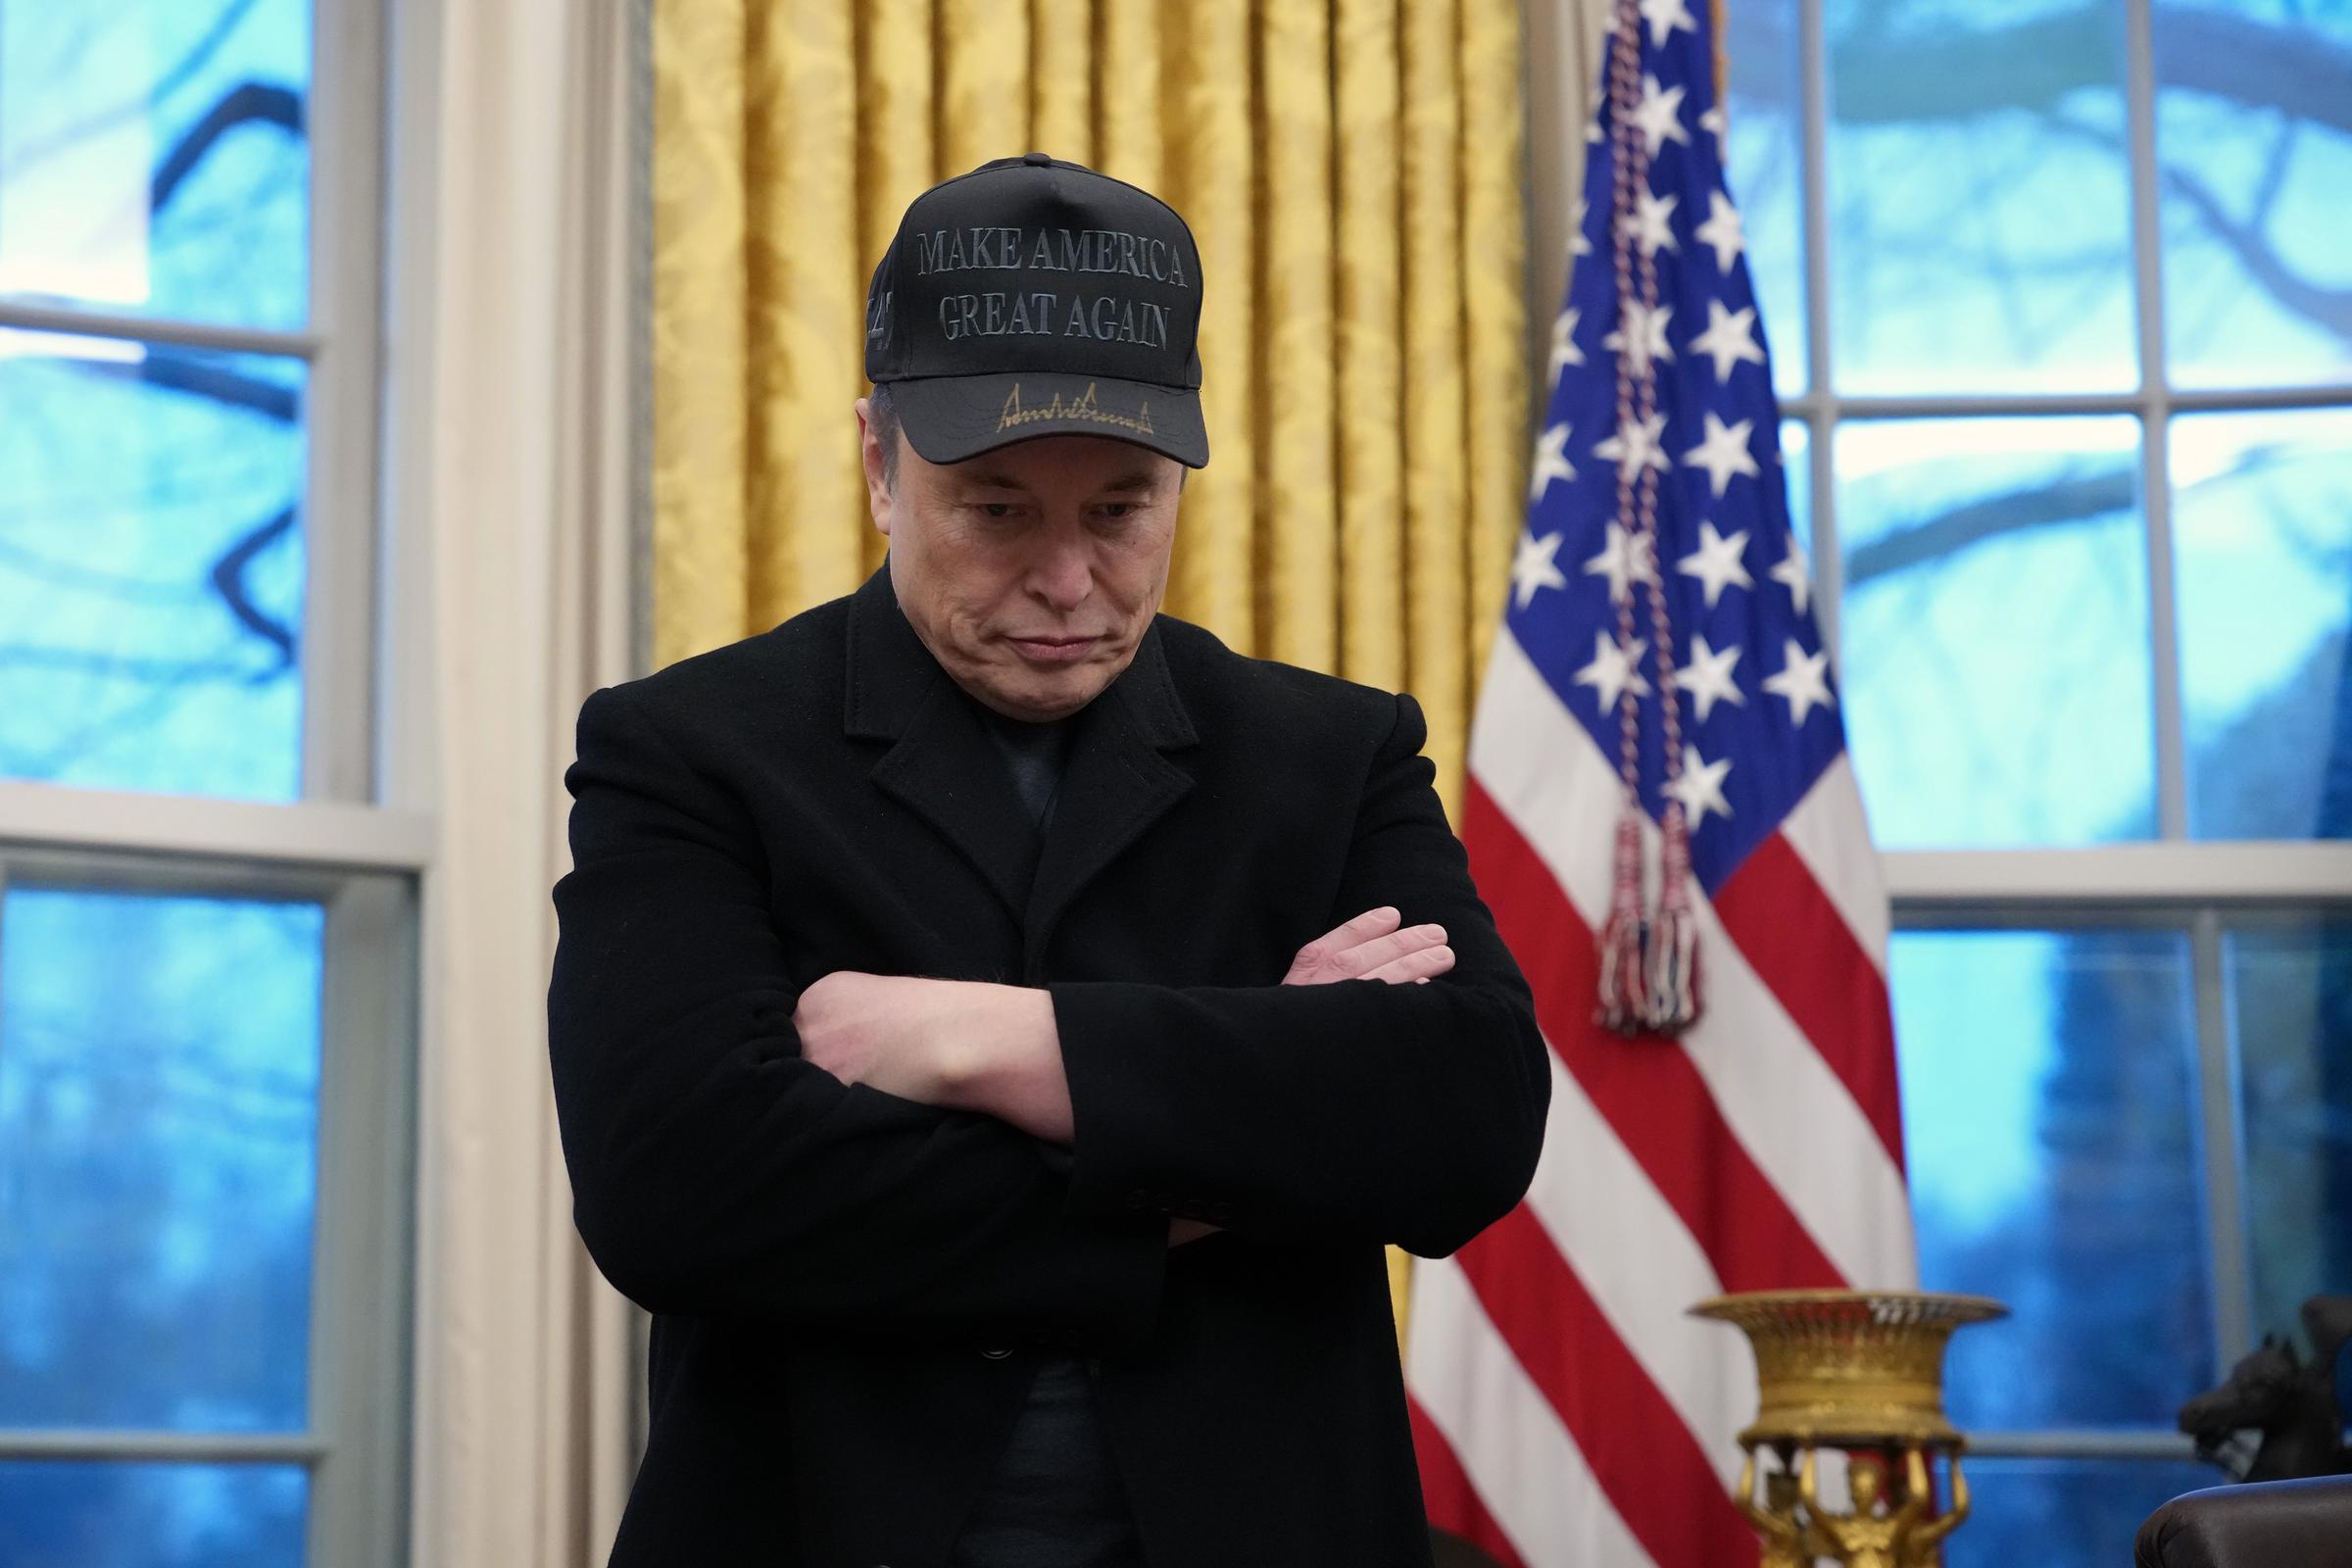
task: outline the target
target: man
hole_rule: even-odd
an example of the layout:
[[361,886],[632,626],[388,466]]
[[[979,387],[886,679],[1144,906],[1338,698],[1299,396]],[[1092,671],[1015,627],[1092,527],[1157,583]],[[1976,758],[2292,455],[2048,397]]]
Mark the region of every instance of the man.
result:
[[1388,1305],[1382,1243],[1442,1256],[1511,1207],[1532,1178],[1550,1083],[1529,998],[1444,821],[1412,699],[1232,653],[1202,629],[1160,615],[1183,470],[1208,460],[1199,406],[1200,257],[1180,218],[1139,189],[1035,153],[991,164],[917,197],[873,278],[859,431],[872,512],[889,560],[859,590],[749,638],[591,696],[582,710],[549,1018],[557,1099],[580,1232],[603,1272],[654,1314],[650,1443],[612,1556],[614,1565],[1030,1568],[1424,1567],[1430,1560]]

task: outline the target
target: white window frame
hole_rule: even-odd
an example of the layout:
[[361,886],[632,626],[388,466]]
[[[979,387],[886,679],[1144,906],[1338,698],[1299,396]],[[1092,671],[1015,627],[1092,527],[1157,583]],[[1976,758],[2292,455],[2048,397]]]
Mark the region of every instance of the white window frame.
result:
[[387,188],[387,16],[383,0],[312,0],[314,54],[305,117],[309,153],[309,318],[300,330],[271,330],[0,301],[0,326],[301,359],[309,368],[303,403],[306,458],[301,522],[307,568],[300,660],[304,699],[300,800],[256,803],[0,779],[0,896],[11,881],[112,891],[315,903],[325,910],[320,1076],[306,1428],[281,1435],[134,1430],[0,1429],[0,1459],[300,1464],[308,1470],[305,1562],[318,1568],[390,1568],[407,1560],[419,882],[432,857],[435,816],[414,788],[416,769],[390,765],[378,736],[414,732],[387,710],[418,700],[393,652],[420,649],[424,636],[387,589],[397,567],[379,530],[384,201]]
[[[2001,926],[2063,930],[2100,921],[2182,930],[2190,937],[2195,1004],[2196,1109],[2216,1375],[2282,1325],[2255,1322],[2247,1225],[2242,1111],[2227,994],[2224,931],[2230,916],[2254,910],[2352,910],[2352,843],[2189,840],[2168,454],[2170,421],[2176,414],[2352,407],[2352,383],[2208,391],[2176,389],[2168,381],[2155,136],[2156,101],[2151,0],[2128,0],[2125,66],[2138,388],[2111,394],[1840,397],[1834,384],[1827,148],[1830,91],[1821,0],[1790,0],[1795,9],[1807,390],[1779,399],[1782,416],[1806,427],[1813,557],[1826,636],[1837,649],[1843,570],[1838,541],[1834,437],[1841,422],[1866,418],[2126,414],[2142,421],[2141,475],[2150,609],[2158,837],[2147,842],[2050,850],[1886,851],[1883,857],[1897,930]],[[1988,1456],[2193,1458],[2191,1440],[2171,1430],[2122,1429],[1971,1432],[1971,1451]]]

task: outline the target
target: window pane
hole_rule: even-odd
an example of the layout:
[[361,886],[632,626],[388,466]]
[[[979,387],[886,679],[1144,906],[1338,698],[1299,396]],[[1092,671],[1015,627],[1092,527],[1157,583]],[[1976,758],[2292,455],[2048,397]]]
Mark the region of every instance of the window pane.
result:
[[44,0],[0,0],[0,294],[83,304],[100,309],[277,328],[299,327],[306,318],[309,153],[304,124],[310,77],[311,24],[309,0],[134,0],[98,7]]
[[[1811,426],[1800,416],[1781,419],[1779,429],[1783,470],[1792,535],[1806,553],[1808,574],[1818,582],[1818,543],[1812,494]],[[1842,696],[1843,679],[1835,650],[1838,639],[1835,606],[1816,596],[1811,607],[1823,635],[1833,649],[1833,682]]]
[[306,1425],[307,1348],[316,1167],[323,909],[311,905],[40,889],[18,885],[0,903],[0,1425],[298,1431]]
[[300,795],[302,696],[298,666],[305,563],[299,516],[304,468],[300,362],[0,331],[0,774],[67,784],[277,800]]
[[1810,555],[1814,546],[1814,517],[1811,494],[1812,472],[1810,457],[1811,429],[1805,419],[1790,417],[1780,421],[1780,441],[1791,530]]
[[1850,743],[1880,844],[1904,848],[2062,846],[2149,836],[2154,830],[2154,770],[2146,547],[2138,501],[2138,423],[2128,417],[1870,421],[1840,426],[1837,436],[1838,525],[1845,571],[1838,622]]
[[2228,1004],[2240,1073],[2256,1330],[2302,1339],[2297,1311],[2304,1298],[2317,1294],[2352,1294],[2352,915],[2233,929],[2225,936]]
[[296,1568],[303,1560],[307,1475],[297,1466],[0,1461],[0,1568],[74,1568],[101,1564],[114,1568]]
[[2063,0],[2017,0],[1995,7],[1941,0],[1830,0],[1825,9],[1830,95],[1827,151],[1835,377],[1842,390],[1867,393],[2121,389],[2136,383],[2123,58],[2124,7]]
[[2352,263],[2344,202],[2352,181],[2352,10],[2341,4],[2304,5],[2292,0],[2196,0],[2196,4],[2157,3],[2153,12],[2168,351],[2176,380],[2200,386],[2352,377]]
[[2183,1461],[2102,1458],[1981,1458],[1963,1459],[1972,1489],[1972,1516],[1951,1538],[1945,1554],[1949,1568],[2016,1568],[2020,1564],[2107,1565],[2122,1568],[2132,1560],[2133,1538],[2145,1517],[2175,1495],[2220,1484],[2226,1479],[2217,1468]]
[[1893,938],[1891,974],[1909,1171],[1923,1280],[1930,1288],[1990,1295],[2009,1304],[2013,1316],[1955,1336],[1946,1372],[1953,1419],[1965,1430],[2172,1424],[2180,1403],[2212,1382],[2210,1297],[2192,1097],[2193,1012],[2189,944],[2183,932],[2082,929],[2079,931],[1901,931]]
[[2352,679],[2347,679],[2347,628],[2352,625],[2352,411],[2332,410],[2183,416],[2174,420],[2171,440],[2180,660],[2189,767],[2189,816],[2192,835],[2211,838],[2352,837]]
[[1794,0],[1745,0],[1725,18],[1729,66],[1725,159],[1728,195],[1741,213],[1746,260],[1759,310],[1759,341],[1767,344],[1778,393],[1794,396],[1807,386],[1808,349],[1803,285],[1801,112]]

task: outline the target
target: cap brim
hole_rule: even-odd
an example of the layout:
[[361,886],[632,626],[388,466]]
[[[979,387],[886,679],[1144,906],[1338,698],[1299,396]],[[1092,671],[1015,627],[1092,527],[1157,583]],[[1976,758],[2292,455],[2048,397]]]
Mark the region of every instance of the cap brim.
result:
[[1003,446],[1047,435],[1083,434],[1124,440],[1162,454],[1194,468],[1203,467],[1209,458],[1198,390],[1109,377],[1058,373],[1017,372],[953,377],[921,377],[890,382],[892,398],[908,442],[930,464],[953,464]]

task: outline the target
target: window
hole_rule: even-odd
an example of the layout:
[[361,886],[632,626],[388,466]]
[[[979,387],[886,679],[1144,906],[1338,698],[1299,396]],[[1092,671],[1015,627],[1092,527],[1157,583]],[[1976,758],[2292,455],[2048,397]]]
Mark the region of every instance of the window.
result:
[[375,440],[381,20],[368,0],[122,0],[106,7],[0,0],[0,1564],[390,1564],[401,1558],[416,892],[428,824],[376,803]]
[[2339,193],[2352,186],[2352,9],[2254,0],[1753,0],[1729,6],[1730,165],[1779,377],[1792,504],[1811,526],[1856,762],[1897,903],[1891,972],[1924,1283],[2002,1297],[2015,1316],[1954,1341],[1953,1415],[1973,1435],[1980,1518],[1953,1538],[1953,1564],[2111,1561],[2158,1500],[2222,1479],[2174,1429],[2176,1412],[2267,1332],[2293,1333],[2304,1296],[2352,1288],[2352,252]]

